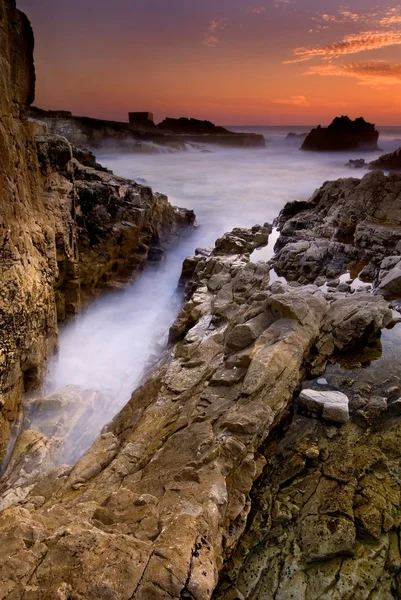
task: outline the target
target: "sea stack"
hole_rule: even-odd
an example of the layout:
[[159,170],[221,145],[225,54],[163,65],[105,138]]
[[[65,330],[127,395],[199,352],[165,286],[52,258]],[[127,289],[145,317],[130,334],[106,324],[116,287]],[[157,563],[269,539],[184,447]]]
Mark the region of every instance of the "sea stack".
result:
[[369,151],[379,151],[378,143],[379,134],[374,124],[366,122],[362,117],[358,118],[353,121],[347,116],[341,116],[334,119],[330,125],[326,128],[319,126],[311,131],[304,141],[301,148],[302,150],[319,151],[346,151],[350,150]]

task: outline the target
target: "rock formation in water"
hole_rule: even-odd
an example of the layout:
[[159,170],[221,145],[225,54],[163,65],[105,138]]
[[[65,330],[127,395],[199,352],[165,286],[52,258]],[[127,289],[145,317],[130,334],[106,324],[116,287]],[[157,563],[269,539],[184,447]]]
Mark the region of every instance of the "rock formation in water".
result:
[[401,171],[401,147],[395,151],[391,153],[385,154],[381,156],[377,159],[369,163],[369,168],[374,170],[378,169],[386,171]]
[[[115,150],[131,152],[158,152],[158,146],[171,151],[186,151],[186,143],[203,143],[224,145],[236,147],[265,147],[265,140],[263,135],[252,133],[240,133],[232,132],[206,121],[201,121],[194,119],[167,119],[158,125],[147,119],[140,120],[131,117],[129,123],[102,120],[87,117],[73,116],[71,112],[65,111],[46,111],[32,106],[28,113],[33,122],[41,121],[46,123],[50,133],[66,137],[73,145],[96,148],[111,146]],[[138,113],[129,113],[133,115]]]
[[46,125],[39,123],[28,123],[25,112],[34,95],[33,36],[28,20],[15,7],[15,2],[0,0],[0,53],[4,67],[0,93],[0,176],[1,196],[0,261],[1,265],[0,326],[0,462],[5,453],[12,426],[18,416],[21,394],[32,389],[40,383],[46,358],[55,348],[57,340],[57,319],[78,312],[82,301],[91,298],[97,291],[143,267],[147,259],[158,255],[182,230],[193,223],[193,213],[172,207],[165,196],[153,193],[151,189],[114,176],[98,165],[92,154],[71,147],[65,138],[46,135]]
[[184,134],[198,134],[202,135],[217,134],[234,134],[222,126],[217,126],[211,122],[206,120],[197,120],[199,119],[180,117],[182,118],[167,118],[165,119],[157,125],[158,129]]
[[311,131],[305,139],[301,148],[302,150],[323,151],[345,151],[350,150],[371,151],[375,151],[379,150],[377,143],[378,142],[379,134],[374,125],[365,121],[362,117],[358,118],[353,121],[347,116],[335,117],[331,124],[326,128],[319,126]]
[[[365,292],[328,294],[313,285],[295,286],[269,281],[269,265],[248,260],[254,248],[266,243],[270,228],[257,226],[251,230],[238,229],[218,240],[215,248],[199,252],[184,263],[182,281],[188,298],[169,335],[176,344],[86,455],[75,466],[59,468],[41,476],[40,461],[46,467],[48,443],[27,432],[17,446],[26,456],[11,458],[10,489],[3,491],[3,511],[0,516],[0,588],[3,599],[108,598],[129,600],[234,598],[275,599],[278,586],[285,590],[281,597],[318,598],[317,571],[324,589],[359,586],[367,596],[381,577],[388,587],[397,583],[396,560],[398,510],[396,489],[398,444],[393,440],[394,422],[384,448],[381,436],[369,438],[373,454],[361,451],[360,465],[354,459],[367,433],[367,425],[341,424],[328,413],[323,421],[298,416],[287,433],[286,424],[293,410],[293,400],[306,377],[322,375],[329,359],[342,357],[392,322],[392,313],[384,299]],[[263,542],[267,550],[259,557],[255,544]],[[379,492],[371,488],[378,476],[383,483]],[[348,573],[362,573],[355,586]],[[248,569],[247,556],[260,562]],[[376,577],[364,577],[374,567]],[[375,518],[384,509],[386,517]],[[373,541],[364,534],[372,531]],[[261,579],[257,594],[252,594]]]
[[305,139],[308,135],[308,133],[301,133],[289,132],[286,137],[287,140],[301,139]]

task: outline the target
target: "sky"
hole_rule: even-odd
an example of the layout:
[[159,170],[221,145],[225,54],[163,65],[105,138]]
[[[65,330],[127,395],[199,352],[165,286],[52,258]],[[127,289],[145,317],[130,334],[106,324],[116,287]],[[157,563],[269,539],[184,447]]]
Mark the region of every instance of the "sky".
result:
[[46,109],[71,110],[74,114],[126,121],[129,110],[153,112],[157,122],[165,117],[190,116],[228,125],[277,125],[328,124],[336,115],[347,114],[353,118],[361,116],[379,125],[401,125],[401,4],[386,1],[348,0],[347,4],[333,0],[67,0],[17,0],[18,7],[30,17],[36,38],[35,57],[37,80],[35,105]]

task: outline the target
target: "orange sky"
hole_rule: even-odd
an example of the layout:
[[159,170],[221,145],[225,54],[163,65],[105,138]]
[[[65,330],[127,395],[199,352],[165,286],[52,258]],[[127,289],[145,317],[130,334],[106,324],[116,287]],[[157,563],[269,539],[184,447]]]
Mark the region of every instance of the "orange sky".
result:
[[326,124],[336,115],[362,116],[378,124],[401,124],[401,4],[383,2],[367,4],[365,0],[351,0],[346,6],[335,0],[258,0],[257,4],[243,0],[204,0],[200,3],[193,0],[80,0],[22,0],[19,5],[31,18],[36,39],[37,94],[35,104],[43,108],[65,109],[77,114],[124,120],[129,110],[149,110],[159,120],[167,116],[191,116],[210,119],[221,124]]

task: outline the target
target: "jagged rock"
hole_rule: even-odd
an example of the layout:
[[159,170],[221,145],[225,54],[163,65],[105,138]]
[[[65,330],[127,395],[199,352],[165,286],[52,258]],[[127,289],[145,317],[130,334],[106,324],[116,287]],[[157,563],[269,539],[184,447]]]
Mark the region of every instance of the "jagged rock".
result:
[[347,396],[341,392],[331,391],[327,391],[323,392],[319,391],[303,389],[299,397],[299,406],[304,409],[313,413],[321,414],[323,419],[339,423],[346,423],[349,419],[349,413],[348,406],[349,400]]
[[[174,328],[176,344],[90,450],[68,471],[57,470],[30,480],[16,490],[7,490],[9,508],[0,515],[0,547],[4,549],[0,566],[0,582],[14,598],[20,598],[28,584],[30,600],[49,600],[62,593],[90,597],[105,593],[117,599],[159,597],[211,599],[221,568],[233,553],[246,529],[251,507],[251,490],[269,461],[259,451],[279,423],[286,418],[295,393],[316,356],[316,341],[325,336],[332,341],[331,353],[325,345],[320,356],[320,373],[336,350],[339,354],[378,331],[386,320],[387,304],[381,297],[353,295],[344,309],[352,326],[339,320],[341,311],[334,306],[340,297],[329,301],[316,285],[293,287],[282,282],[279,288],[269,283],[268,269],[253,263],[242,254],[215,255],[214,251],[200,252],[184,268],[183,282],[187,288],[186,302]],[[319,512],[311,506],[302,517],[303,529],[299,545],[308,564],[354,550],[356,527],[349,516],[351,483],[331,483],[338,460],[331,468],[331,480],[317,488],[331,506]],[[289,461],[280,477],[290,485],[321,453],[315,442],[303,445],[302,454]],[[234,350],[229,343],[236,328],[251,323],[252,334],[245,350]],[[291,509],[276,507],[271,515],[282,524],[291,519]],[[231,277],[221,288],[207,285],[212,277],[223,272]],[[259,228],[240,233],[248,245],[259,238]],[[28,562],[25,557],[27,529],[32,540]],[[337,499],[333,486],[348,487]],[[54,404],[58,399],[50,397],[39,402]],[[293,578],[282,583],[290,590]],[[103,551],[108,546],[107,570]],[[312,481],[310,498],[317,485]],[[358,312],[367,315],[358,322]],[[348,296],[338,294],[346,304]],[[354,335],[346,336],[347,327]]]
[[385,154],[375,160],[370,162],[368,166],[371,169],[378,169],[386,171],[401,171],[401,147],[395,151],[391,153]]
[[374,125],[365,121],[362,117],[358,118],[353,121],[348,116],[343,116],[335,118],[327,128],[323,128],[319,126],[311,131],[305,139],[301,148],[302,150],[325,151],[342,151],[351,150],[374,151],[379,150],[377,143],[378,142],[379,134]]
[[350,159],[346,165],[344,165],[354,169],[358,169],[365,168],[367,165],[365,159]]
[[299,282],[314,281],[323,275],[330,281],[350,269],[365,267],[363,271],[365,278],[369,276],[376,285],[380,284],[380,263],[384,258],[399,254],[399,245],[401,241],[401,176],[394,173],[386,177],[382,172],[378,171],[366,174],[361,180],[349,178],[326,183],[316,191],[308,202],[290,203],[285,206],[277,221],[281,233],[275,248],[274,267],[278,274]]

